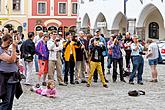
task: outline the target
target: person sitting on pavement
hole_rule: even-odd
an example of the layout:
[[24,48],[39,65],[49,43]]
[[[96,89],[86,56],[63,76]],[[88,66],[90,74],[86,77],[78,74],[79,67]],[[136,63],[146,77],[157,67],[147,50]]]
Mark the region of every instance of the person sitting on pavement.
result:
[[44,89],[40,86],[41,87],[32,86],[31,90],[30,88],[31,91],[41,95],[44,96],[51,98],[55,98],[57,93],[57,91],[55,87],[55,84],[53,80],[49,80],[51,81],[48,81],[46,89]]

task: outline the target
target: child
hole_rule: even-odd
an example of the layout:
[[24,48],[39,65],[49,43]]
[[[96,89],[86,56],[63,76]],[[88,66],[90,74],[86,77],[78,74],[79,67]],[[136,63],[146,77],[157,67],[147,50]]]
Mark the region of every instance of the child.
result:
[[56,93],[57,91],[56,90],[54,81],[50,81],[47,83],[47,87],[48,88],[44,89],[40,87],[38,88],[34,86],[31,88],[31,91],[36,92],[36,93],[41,95],[44,96],[51,98],[55,98],[56,97]]
[[108,88],[107,84],[106,84],[104,76],[102,70],[101,61],[101,57],[102,53],[105,49],[105,45],[104,47],[103,44],[99,44],[103,46],[99,46],[99,45],[98,41],[94,40],[94,42],[93,46],[90,51],[91,51],[91,55],[90,68],[90,73],[88,79],[87,87],[90,87],[93,74],[94,74],[95,69],[97,69],[98,72],[100,76],[100,78],[103,84],[103,87]]

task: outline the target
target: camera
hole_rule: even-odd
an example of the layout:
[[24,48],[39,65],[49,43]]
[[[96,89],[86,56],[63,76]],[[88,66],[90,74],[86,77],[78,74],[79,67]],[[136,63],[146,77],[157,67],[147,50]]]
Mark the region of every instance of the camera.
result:
[[56,42],[59,42],[60,40],[61,39],[56,39]]
[[141,52],[138,53],[141,55],[145,55],[145,53]]

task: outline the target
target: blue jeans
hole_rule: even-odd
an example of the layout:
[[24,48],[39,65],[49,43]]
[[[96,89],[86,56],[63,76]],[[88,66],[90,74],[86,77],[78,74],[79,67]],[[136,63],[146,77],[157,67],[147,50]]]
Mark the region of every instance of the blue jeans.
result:
[[108,53],[108,61],[107,68],[110,69],[111,68],[112,60],[112,55],[109,55]]
[[39,72],[38,60],[38,56],[36,55],[34,55],[35,68],[36,72]]
[[16,84],[12,83],[14,84],[11,83],[8,83],[7,86],[7,94],[2,97],[2,102],[0,104],[0,110],[12,110],[13,100],[14,100],[15,88]]
[[157,65],[158,63],[158,59],[150,59],[148,60],[149,64],[150,65]]
[[130,80],[128,81],[134,81],[134,78],[136,74],[136,71],[138,71],[137,76],[137,81],[140,82],[142,81],[142,77],[144,64],[144,60],[142,56],[133,56],[132,58],[133,64],[133,68],[132,72],[130,76]]

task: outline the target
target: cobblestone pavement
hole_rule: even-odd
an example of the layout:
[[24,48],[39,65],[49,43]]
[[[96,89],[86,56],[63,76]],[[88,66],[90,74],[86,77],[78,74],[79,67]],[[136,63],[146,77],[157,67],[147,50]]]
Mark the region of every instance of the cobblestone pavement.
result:
[[[24,93],[19,100],[15,99],[14,104],[14,110],[165,110],[165,65],[158,65],[159,81],[158,83],[150,83],[149,81],[151,76],[150,71],[150,69],[147,62],[145,61],[144,75],[143,76],[144,81],[144,85],[139,85],[137,84],[133,85],[129,85],[128,82],[128,78],[126,78],[127,83],[123,83],[118,80],[117,83],[112,83],[111,76],[112,75],[107,75],[107,77],[110,81],[109,86],[107,89],[102,87],[101,82],[95,83],[93,82],[91,87],[87,88],[85,84],[75,85],[68,85],[67,87],[57,86],[58,93],[57,98],[53,99],[47,98],[36,94],[29,91],[30,87],[23,86],[24,92]],[[127,94],[129,90],[143,90],[147,93],[143,97],[142,95],[137,97],[131,97]],[[33,76],[37,77],[37,74]]]

